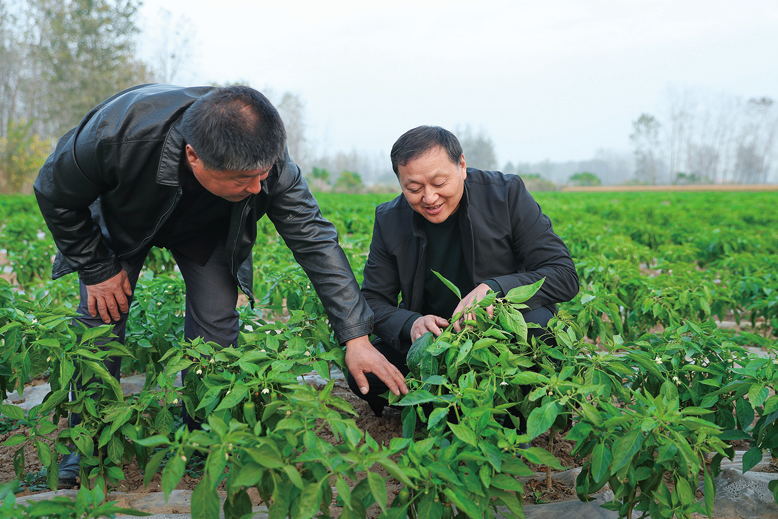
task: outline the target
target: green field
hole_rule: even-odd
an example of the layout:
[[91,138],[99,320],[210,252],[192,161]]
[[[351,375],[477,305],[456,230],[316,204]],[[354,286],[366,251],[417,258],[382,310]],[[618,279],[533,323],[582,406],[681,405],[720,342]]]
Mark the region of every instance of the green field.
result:
[[[364,516],[370,507],[385,517],[479,517],[501,511],[520,517],[525,490],[518,478],[538,468],[563,468],[540,437],[549,431],[574,443],[573,455],[584,465],[575,490],[582,499],[609,484],[615,497],[609,506],[624,517],[637,510],[655,517],[687,517],[712,510],[714,478],[721,460],[734,454],[733,442],[745,447],[744,471],[762,459],[764,452],[778,456],[778,360],[778,193],[539,193],[536,198],[572,252],[582,287],[576,299],[564,304],[549,330],[555,341],[527,343],[527,329],[519,310],[532,291],[521,287],[496,303],[494,320],[482,308],[465,333],[444,332],[407,382],[412,391],[396,404],[403,408],[403,437],[382,445],[355,425],[352,406],[332,394],[332,383],[320,390],[297,382],[297,376],[316,370],[327,379],[331,366],[345,370],[342,353],[327,327],[325,313],[309,282],[267,219],[260,221],[254,254],[256,307],[241,306],[241,343],[221,352],[203,341],[183,342],[183,284],[167,251],[153,249],[137,287],[125,344],[94,345],[108,330],[83,331],[69,326],[79,296],[76,276],[48,280],[54,247],[32,197],[11,196],[0,199],[0,394],[19,389],[35,377],[47,378],[53,390],[44,403],[26,413],[11,405],[1,405],[3,431],[24,431],[6,435],[4,445],[17,447],[12,464],[24,479],[24,446],[33,446],[43,467],[56,468],[57,455],[71,443],[83,454],[83,485],[108,487],[125,478],[128,464],[134,460],[148,478],[161,471],[164,491],[175,489],[193,455],[206,460],[192,500],[201,517],[213,517],[220,507],[216,488],[226,491],[225,516],[242,518],[251,508],[246,489],[256,488],[273,517]],[[366,257],[376,205],[391,198],[384,195],[317,195],[324,214],[339,230],[340,240],[359,281]],[[101,365],[107,355],[123,355],[123,371],[148,374],[144,392],[125,397]],[[180,423],[180,403],[208,425],[190,433]],[[55,426],[69,411],[83,414],[83,423],[73,428]],[[76,372],[84,385],[69,402],[66,390]],[[385,480],[391,478],[404,488],[395,496],[386,496]],[[528,415],[527,434],[518,434],[516,412]],[[172,385],[175,374],[186,367],[189,373],[182,388]],[[49,470],[48,485],[56,486],[56,470]],[[701,480],[705,498],[694,495]],[[778,501],[778,484],[770,485]]]

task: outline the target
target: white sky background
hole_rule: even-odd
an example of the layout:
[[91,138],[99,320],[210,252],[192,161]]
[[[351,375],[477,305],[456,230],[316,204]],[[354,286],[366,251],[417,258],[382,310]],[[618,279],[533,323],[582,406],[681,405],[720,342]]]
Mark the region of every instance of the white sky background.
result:
[[319,1],[147,0],[141,14],[152,27],[161,7],[189,20],[191,51],[188,67],[177,76],[177,84],[245,81],[255,88],[297,92],[305,102],[308,139],[319,152],[358,150],[387,153],[398,135],[419,124],[437,124],[452,129],[466,123],[487,133],[494,140],[500,165],[507,161],[572,160],[590,158],[600,147],[629,152],[630,123],[644,111],[660,115],[668,87],[685,87],[744,97],[763,96],[778,98],[778,0],[704,1],[591,0],[535,1],[404,1],[381,2],[338,0]]

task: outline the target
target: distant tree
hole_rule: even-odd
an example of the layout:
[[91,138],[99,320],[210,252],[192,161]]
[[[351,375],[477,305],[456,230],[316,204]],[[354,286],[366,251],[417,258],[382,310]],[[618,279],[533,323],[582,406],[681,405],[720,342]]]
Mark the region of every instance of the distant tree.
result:
[[135,39],[138,31],[135,19],[140,0],[29,0],[28,10],[31,21],[31,61],[29,66],[33,68],[39,91],[34,100],[35,116],[39,134],[59,135],[76,124],[91,107],[119,90],[146,81],[149,76],[147,67],[135,56]]
[[41,138],[32,132],[32,124],[26,121],[16,122],[11,121],[7,126],[5,136],[0,137],[0,193],[31,192],[32,181],[44,160],[50,151],[50,145],[48,141]]
[[659,139],[660,123],[654,116],[645,113],[633,122],[633,133],[629,136],[632,142],[635,155],[636,167],[635,176],[637,180],[652,184],[656,184],[659,176],[660,153],[660,144]]
[[364,191],[364,184],[361,177],[358,173],[349,171],[343,171],[338,176],[333,186],[333,191],[341,193],[360,193]]
[[673,180],[673,184],[678,185],[688,185],[703,184],[707,184],[711,182],[709,178],[695,173],[690,173],[678,172]]
[[278,111],[281,116],[285,126],[287,134],[287,145],[291,158],[296,161],[298,165],[307,163],[309,153],[306,147],[305,126],[305,107],[302,98],[297,94],[290,92],[284,92],[280,100],[276,104]]
[[330,172],[326,169],[323,168],[313,167],[310,177],[314,179],[320,180],[326,183],[329,183],[331,176]]
[[580,172],[574,174],[569,177],[568,184],[576,186],[600,186],[602,183],[600,178],[596,174],[589,172]]
[[559,187],[553,182],[536,173],[523,174],[523,172],[520,176],[524,182],[526,187],[530,191],[556,191]]
[[469,125],[456,130],[456,135],[462,146],[466,160],[467,166],[485,170],[492,170],[497,168],[497,161],[495,149],[493,141],[487,134],[482,131],[475,132]]

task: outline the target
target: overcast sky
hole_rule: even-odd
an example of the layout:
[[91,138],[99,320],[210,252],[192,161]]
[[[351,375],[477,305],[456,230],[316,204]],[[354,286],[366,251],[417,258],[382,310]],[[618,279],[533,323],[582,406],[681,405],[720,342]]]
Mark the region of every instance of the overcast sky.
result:
[[245,81],[256,88],[295,92],[305,100],[308,138],[322,151],[348,150],[387,151],[402,132],[419,124],[437,124],[452,129],[466,123],[487,133],[495,141],[499,162],[587,159],[600,148],[628,151],[631,123],[642,111],[660,114],[668,87],[689,88],[745,97],[762,96],[778,97],[778,8],[776,0],[706,1],[589,1],[405,1],[381,2],[334,0],[323,1],[147,0],[141,15],[151,25],[162,7],[187,20],[191,47],[188,67],[177,76],[178,84]]

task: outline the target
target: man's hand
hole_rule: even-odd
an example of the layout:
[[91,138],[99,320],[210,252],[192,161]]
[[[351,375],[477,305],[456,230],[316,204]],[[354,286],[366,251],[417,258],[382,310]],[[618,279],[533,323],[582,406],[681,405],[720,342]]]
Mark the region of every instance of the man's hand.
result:
[[439,336],[442,332],[441,328],[448,327],[449,323],[445,318],[430,314],[418,318],[414,321],[410,333],[411,342],[414,342],[426,332],[432,332],[435,336]]
[[388,361],[370,342],[367,336],[362,336],[346,341],[346,350],[345,361],[347,366],[362,394],[367,394],[370,389],[365,374],[374,373],[389,389],[394,395],[407,394],[408,392],[404,377],[397,367]]
[[[491,289],[488,285],[481,283],[466,295],[462,299],[454,310],[452,316],[452,317],[462,311],[466,311],[474,306],[479,301],[484,298]],[[456,332],[460,332],[462,328],[461,324],[462,320],[474,320],[476,316],[472,313],[465,313],[462,317],[454,323],[454,328]],[[489,305],[486,309],[491,318],[493,315],[493,305]]]
[[104,322],[107,324],[120,319],[120,313],[127,313],[129,309],[129,305],[128,296],[132,296],[132,291],[127,272],[123,268],[119,273],[105,281],[92,285],[87,285],[88,302],[87,304],[89,313],[92,317],[96,317],[98,313]]

